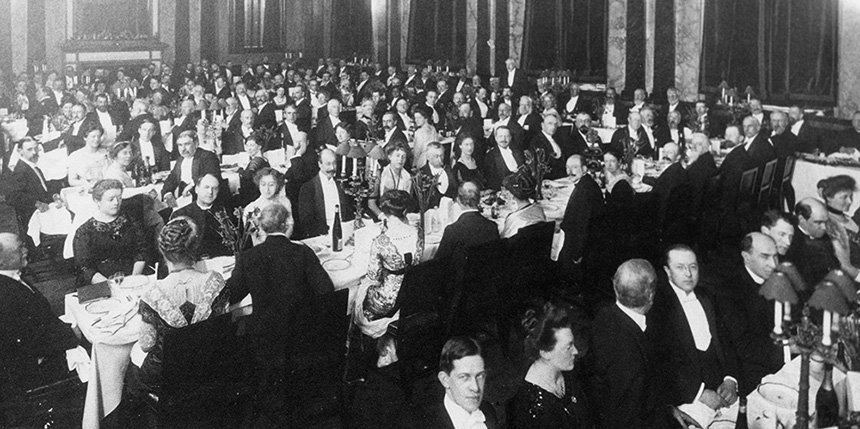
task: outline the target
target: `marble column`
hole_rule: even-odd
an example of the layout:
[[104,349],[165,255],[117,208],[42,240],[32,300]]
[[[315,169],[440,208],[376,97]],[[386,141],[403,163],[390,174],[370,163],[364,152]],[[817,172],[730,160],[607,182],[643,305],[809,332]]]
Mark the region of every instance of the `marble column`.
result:
[[611,87],[615,88],[619,93],[624,89],[625,84],[626,62],[626,45],[627,39],[626,30],[627,0],[610,0],[608,16],[609,21],[608,36],[607,61],[607,84]]
[[60,47],[66,39],[67,13],[51,13],[51,11],[60,10],[65,10],[67,3],[63,0],[45,0],[45,57],[49,67],[56,70],[60,70],[65,62],[64,55]]
[[0,0],[0,68],[8,77],[13,73],[12,65],[11,20],[11,5],[9,0]]
[[28,13],[27,8],[28,4],[27,0],[11,0],[11,6],[10,15],[12,24],[11,29],[11,51],[12,69],[15,74],[20,73],[26,69],[28,56],[27,47],[27,19]]
[[401,67],[405,67],[406,64],[410,25],[411,0],[400,0],[399,8],[400,12],[401,33],[400,34],[400,61]]
[[686,0],[675,2],[676,29],[675,38],[675,86],[681,93],[682,100],[689,101],[695,101],[698,97],[700,65],[703,39],[704,0]]
[[466,66],[469,71],[475,72],[477,69],[477,51],[478,53],[477,42],[478,12],[478,0],[467,0],[466,5]]
[[189,34],[189,48],[190,60],[195,63],[200,61],[201,57],[201,7],[201,0],[189,0],[189,20],[188,24]]
[[175,24],[176,0],[160,0],[158,6],[159,32],[159,40],[167,45],[162,52],[162,62],[172,66],[175,61],[175,47],[176,43],[175,34]]
[[853,0],[840,0],[838,14],[839,18],[838,41],[838,93],[836,115],[847,119],[857,110],[860,103],[860,75],[857,71],[860,67],[860,34],[857,30],[860,26],[860,2]]
[[526,0],[509,0],[509,21],[510,25],[509,42],[509,50],[508,57],[520,64],[524,34],[524,28]]
[[389,49],[389,45],[388,37],[389,33],[388,28],[388,10],[386,0],[371,0],[372,28],[372,34],[373,46],[372,53],[374,61],[383,63],[384,64],[388,62]]
[[655,5],[656,0],[645,0],[645,87],[646,93],[652,94],[654,86],[654,70],[655,48]]
[[218,33],[216,45],[217,57],[217,61],[222,64],[226,61],[230,48],[230,32],[229,30],[231,25],[230,20],[230,0],[217,0],[217,6],[216,6]]

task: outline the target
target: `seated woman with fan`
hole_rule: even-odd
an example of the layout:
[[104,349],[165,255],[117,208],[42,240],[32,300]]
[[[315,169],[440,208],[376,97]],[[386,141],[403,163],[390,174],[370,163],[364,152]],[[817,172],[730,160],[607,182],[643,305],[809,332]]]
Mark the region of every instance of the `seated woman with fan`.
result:
[[411,201],[412,185],[412,176],[409,172],[406,166],[410,151],[407,145],[402,142],[395,142],[386,146],[385,150],[389,163],[380,173],[378,186],[371,194],[368,199],[368,206],[375,217],[379,218],[383,213],[381,209],[380,197],[391,190],[395,190],[404,191],[410,195]]
[[132,362],[126,374],[126,390],[122,401],[136,402],[150,393],[158,395],[162,384],[163,344],[166,333],[203,321],[226,312],[228,304],[228,295],[224,280],[219,272],[200,270],[198,251],[200,239],[198,228],[194,221],[186,217],[177,217],[166,223],[158,238],[158,248],[166,263],[169,273],[164,279],[158,280],[154,286],[142,296],[139,307],[142,320],[140,340],[132,347]]
[[395,306],[406,269],[411,266],[418,264],[423,250],[423,240],[419,236],[417,228],[408,224],[405,216],[410,197],[407,192],[400,190],[389,190],[381,197],[380,206],[383,216],[381,232],[371,242],[367,273],[361,282],[356,296],[353,323],[364,335],[376,341],[376,347],[378,354],[377,367],[383,367],[397,360],[393,339],[386,335],[389,323],[399,319],[399,311]]
[[502,238],[509,238],[518,233],[521,228],[538,223],[547,221],[543,209],[531,200],[535,197],[536,189],[536,184],[532,175],[522,169],[516,173],[506,176],[502,183],[502,198],[512,203],[515,210],[506,216],[502,233],[500,234]]

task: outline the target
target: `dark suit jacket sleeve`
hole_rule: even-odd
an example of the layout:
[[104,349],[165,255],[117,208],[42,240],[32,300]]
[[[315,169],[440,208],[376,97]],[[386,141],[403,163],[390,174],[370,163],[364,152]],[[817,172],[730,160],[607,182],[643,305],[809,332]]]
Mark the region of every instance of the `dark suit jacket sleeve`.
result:
[[330,277],[321,264],[319,259],[309,247],[302,246],[302,251],[305,262],[304,264],[307,278],[312,289],[319,295],[325,294],[334,290],[334,286]]
[[302,185],[299,192],[298,205],[298,215],[297,219],[298,235],[301,238],[307,237],[313,225],[315,208],[316,204],[315,197],[314,185],[312,181],[308,181]]
[[443,232],[443,235],[436,253],[433,259],[442,259],[451,256],[456,246],[456,239],[457,233],[453,227],[452,229],[453,224],[448,226],[447,226]]
[[248,268],[246,260],[247,258],[247,253],[240,253],[236,259],[235,267],[229,280],[227,280],[226,285],[230,291],[230,303],[233,304],[238,303],[248,295],[250,291],[249,286],[249,279],[247,275]]
[[[168,193],[172,193],[176,194],[176,192],[180,182],[180,176],[181,160],[178,160],[173,169],[165,180],[162,189],[162,197]],[[179,195],[175,195],[173,196],[179,197]]]
[[222,178],[221,174],[220,163],[217,156],[213,153],[202,149],[198,149],[204,152],[200,159],[199,176],[200,178],[207,174],[211,174],[220,179]]
[[595,323],[595,331],[593,341],[593,350],[598,378],[595,383],[604,394],[596,399],[601,408],[600,413],[602,423],[604,428],[643,428],[648,426],[641,419],[638,411],[642,406],[639,395],[644,388],[642,374],[635,374],[643,370],[639,353],[635,352],[635,347],[627,336],[616,332],[617,324],[613,323],[608,325],[601,323]]

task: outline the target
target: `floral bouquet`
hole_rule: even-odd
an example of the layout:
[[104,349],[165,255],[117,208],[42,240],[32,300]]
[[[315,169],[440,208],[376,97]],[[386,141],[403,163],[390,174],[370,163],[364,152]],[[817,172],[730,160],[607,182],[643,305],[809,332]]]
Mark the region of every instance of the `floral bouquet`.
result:
[[[221,238],[223,245],[233,251],[234,255],[237,255],[242,249],[243,242],[240,228],[235,225],[228,215],[226,210],[223,207],[213,212],[213,215],[218,222],[219,226],[218,232]],[[238,215],[241,216],[241,211]]]
[[542,182],[544,177],[550,170],[548,158],[543,148],[536,148],[533,153],[530,151],[524,151],[525,162],[521,168],[525,168],[535,179],[536,193],[538,199],[542,199]]
[[438,185],[438,177],[430,175],[418,170],[413,178],[412,185],[412,190],[418,204],[419,210],[419,219],[418,230],[419,241],[422,249],[424,242],[425,220],[425,214],[429,208],[432,197]]

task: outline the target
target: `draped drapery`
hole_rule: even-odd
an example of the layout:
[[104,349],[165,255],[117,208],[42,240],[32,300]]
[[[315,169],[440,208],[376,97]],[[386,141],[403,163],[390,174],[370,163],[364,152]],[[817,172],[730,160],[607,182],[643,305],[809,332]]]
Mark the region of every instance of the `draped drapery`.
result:
[[466,40],[467,0],[412,0],[410,10],[410,19],[407,49],[407,61],[416,63],[428,60],[449,60],[453,66],[463,66],[466,62]]
[[773,102],[804,101],[836,103],[837,55],[837,0],[705,0],[705,22],[701,70],[702,87],[715,88],[723,79],[732,87],[737,87],[741,92],[750,85],[756,95]]
[[355,55],[368,57],[372,55],[373,43],[371,0],[332,0],[332,25],[331,52],[334,57],[351,58]]
[[534,0],[526,3],[525,22],[522,58],[523,68],[531,69],[563,68],[573,70],[579,75],[606,79],[606,64],[608,16],[607,2],[603,0]]

